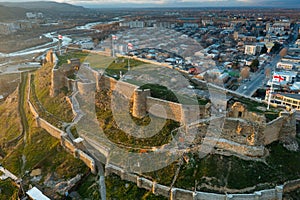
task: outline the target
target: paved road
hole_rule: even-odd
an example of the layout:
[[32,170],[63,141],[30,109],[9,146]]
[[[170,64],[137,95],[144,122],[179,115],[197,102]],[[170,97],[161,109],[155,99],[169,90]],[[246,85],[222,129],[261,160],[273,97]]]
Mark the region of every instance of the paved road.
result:
[[[240,84],[242,85],[235,91],[237,92],[244,95],[251,96],[262,86],[263,86],[265,80],[265,76],[264,72],[257,72],[252,76],[252,80],[244,84]],[[271,64],[266,65],[264,71],[269,68],[271,69],[271,73],[275,68],[277,63],[279,62],[281,58],[280,57],[278,53],[275,57],[273,57],[271,62],[269,63]],[[298,25],[296,25],[295,28],[293,35],[294,36],[293,39],[290,44],[294,44],[297,39],[298,35]],[[288,45],[284,45],[284,47],[288,47]]]
[[278,55],[276,55],[269,64],[265,66],[264,70],[256,72],[256,73],[252,75],[251,81],[241,85],[236,91],[237,92],[244,95],[251,96],[261,87],[263,86],[266,77],[264,71],[269,68],[272,70],[270,71],[274,70],[275,67],[277,62],[280,60],[280,56]]

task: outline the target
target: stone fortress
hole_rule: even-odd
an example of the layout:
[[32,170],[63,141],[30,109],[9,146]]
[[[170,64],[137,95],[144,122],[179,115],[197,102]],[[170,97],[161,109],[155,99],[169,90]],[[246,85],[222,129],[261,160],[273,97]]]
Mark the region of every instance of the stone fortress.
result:
[[[92,80],[85,80],[71,79],[70,74],[74,73],[80,64],[76,59],[70,60],[69,63],[57,68],[57,57],[52,51],[48,51],[45,61],[53,63],[54,67],[51,76],[52,81],[51,86],[50,95],[54,96],[61,88],[66,87],[72,91],[76,90],[82,94],[88,93],[91,88],[86,85],[92,85],[95,90],[107,89],[114,90],[118,87],[118,92],[122,91],[133,95],[129,97],[132,102],[132,115],[140,118],[151,112],[153,116],[168,118],[182,123],[184,130],[194,129],[198,129],[196,138],[204,138],[211,120],[209,117],[212,105],[209,103],[199,106],[200,114],[196,119],[200,119],[198,123],[185,124],[187,119],[183,116],[189,115],[193,116],[193,106],[187,106],[180,104],[151,97],[149,90],[141,90],[136,86],[104,75],[88,67],[82,66],[90,72]],[[232,155],[241,156],[248,159],[264,157],[267,151],[265,146],[275,141],[279,140],[284,141],[288,138],[295,138],[296,132],[296,126],[295,113],[291,112],[283,111],[279,113],[279,117],[267,123],[266,116],[247,110],[247,106],[239,102],[235,102],[227,108],[227,111],[219,138],[208,138],[215,141],[215,145],[213,153],[221,153],[224,151]],[[125,171],[122,167],[110,163],[106,163],[105,172],[107,174],[113,173],[119,175],[123,180],[127,180],[136,183],[139,187],[151,190],[154,194],[158,194],[175,199],[223,199],[282,199],[283,192],[288,192],[300,187],[300,180],[288,182],[281,186],[278,186],[274,189],[259,191],[252,194],[227,194],[225,195],[185,190],[177,188],[173,188],[167,187]],[[66,133],[59,130],[44,120],[39,118],[37,113],[29,102],[32,112],[36,117],[38,124],[55,137],[61,139],[63,146],[70,151],[77,157],[83,160],[91,169],[93,173],[96,173],[96,168],[95,161],[85,152],[77,148],[77,144],[67,138]],[[157,109],[150,109],[154,105],[158,105],[164,107],[165,113]],[[105,156],[109,154],[106,148],[102,147],[102,154]],[[201,145],[196,142],[194,146]],[[72,108],[76,106],[73,103]]]
[[[295,138],[296,134],[296,124],[295,113],[286,111],[281,111],[276,119],[268,122],[264,115],[247,110],[247,106],[239,102],[235,102],[227,108],[225,119],[223,121],[223,126],[218,138],[210,138],[216,141],[217,150],[223,151],[223,150],[249,157],[262,157],[266,155],[266,151],[265,146],[279,140],[284,141],[288,138]],[[197,109],[199,109],[198,116],[195,116],[195,105],[186,105],[151,97],[150,90],[141,90],[138,86],[114,79],[83,65],[81,67],[85,70],[89,70],[91,75],[91,82],[97,91],[104,89],[108,89],[121,94],[123,97],[127,98],[128,102],[132,102],[132,106],[128,111],[132,110],[133,117],[141,118],[145,116],[149,113],[157,117],[170,119],[179,122],[192,130],[198,127],[196,138],[204,138],[211,120],[210,117],[212,106],[210,102],[205,105],[197,105]],[[84,82],[68,78],[71,74],[75,72],[74,68],[77,68],[81,65],[79,59],[71,59],[68,64],[64,64],[58,68],[54,68],[51,75],[52,79],[50,95],[54,96],[63,87],[67,87],[71,92],[75,86],[78,88],[79,93],[83,94],[87,93],[86,89],[86,79]],[[53,53],[49,52],[47,56],[47,61],[52,59]],[[200,123],[194,123],[200,120]]]

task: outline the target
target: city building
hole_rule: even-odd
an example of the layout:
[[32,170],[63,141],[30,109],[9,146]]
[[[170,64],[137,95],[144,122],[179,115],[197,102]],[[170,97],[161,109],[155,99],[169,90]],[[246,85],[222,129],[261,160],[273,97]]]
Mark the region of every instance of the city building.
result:
[[[300,94],[281,93],[280,93],[273,93],[271,96],[271,102],[277,104],[277,105],[288,106],[290,108],[295,109],[300,111]],[[269,91],[267,91],[265,100],[268,101],[269,97]]]
[[297,74],[296,72],[292,71],[283,71],[279,72],[275,72],[273,75],[272,80],[269,80],[267,84],[267,85],[271,86],[272,84],[277,85],[282,85],[291,84],[295,81]]
[[286,62],[288,61],[284,62],[278,62],[276,66],[277,68],[277,69],[292,70],[293,70],[294,67],[294,63],[290,62]]
[[118,24],[122,27],[137,28],[143,28],[145,27],[145,23],[144,21],[140,21],[136,20],[137,21],[133,21],[121,22]]
[[260,53],[262,48],[264,45],[265,44],[253,44],[249,45],[245,45],[245,52],[243,52],[247,55],[256,55]]

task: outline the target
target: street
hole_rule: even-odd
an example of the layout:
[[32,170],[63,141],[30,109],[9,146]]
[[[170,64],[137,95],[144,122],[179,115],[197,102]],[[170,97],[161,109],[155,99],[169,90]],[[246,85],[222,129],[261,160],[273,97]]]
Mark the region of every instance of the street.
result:
[[246,95],[251,97],[259,88],[263,86],[264,82],[266,77],[265,72],[266,69],[271,69],[270,72],[272,72],[275,68],[277,63],[280,59],[280,55],[276,55],[269,64],[265,66],[264,70],[258,71],[252,75],[251,79],[252,80],[240,85],[240,87],[235,91],[241,94]]
[[[235,91],[237,92],[244,95],[251,96],[263,85],[266,77],[265,72],[269,68],[272,75],[276,67],[276,65],[280,60],[281,58],[279,54],[276,55],[276,56],[272,58],[272,60],[269,64],[264,67],[263,73],[260,71],[258,71],[252,75],[251,79],[252,80],[240,85],[240,87]],[[294,30],[293,37],[293,38],[290,44],[294,44],[298,37],[298,25],[296,25]],[[284,45],[283,47],[288,48],[288,45]]]

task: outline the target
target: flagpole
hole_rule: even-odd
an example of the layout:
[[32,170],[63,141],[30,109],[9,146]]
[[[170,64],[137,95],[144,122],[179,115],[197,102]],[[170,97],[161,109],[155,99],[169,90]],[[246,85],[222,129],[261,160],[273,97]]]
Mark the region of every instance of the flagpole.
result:
[[128,71],[130,71],[130,56],[128,56]]
[[271,109],[270,108],[271,99],[273,91],[273,74],[272,76],[271,87],[269,92],[268,101],[268,105],[267,110]]
[[115,57],[114,43],[114,39],[112,35],[111,41],[112,39],[112,56]]
[[[274,81],[273,83],[274,79],[274,76],[276,72],[276,68],[275,67],[274,74],[273,72],[272,77],[271,86],[268,99],[268,105],[267,110],[271,109],[270,108],[270,106],[272,95],[272,94],[274,91],[274,86],[273,88]],[[279,77],[279,81],[280,83],[280,79]]]

